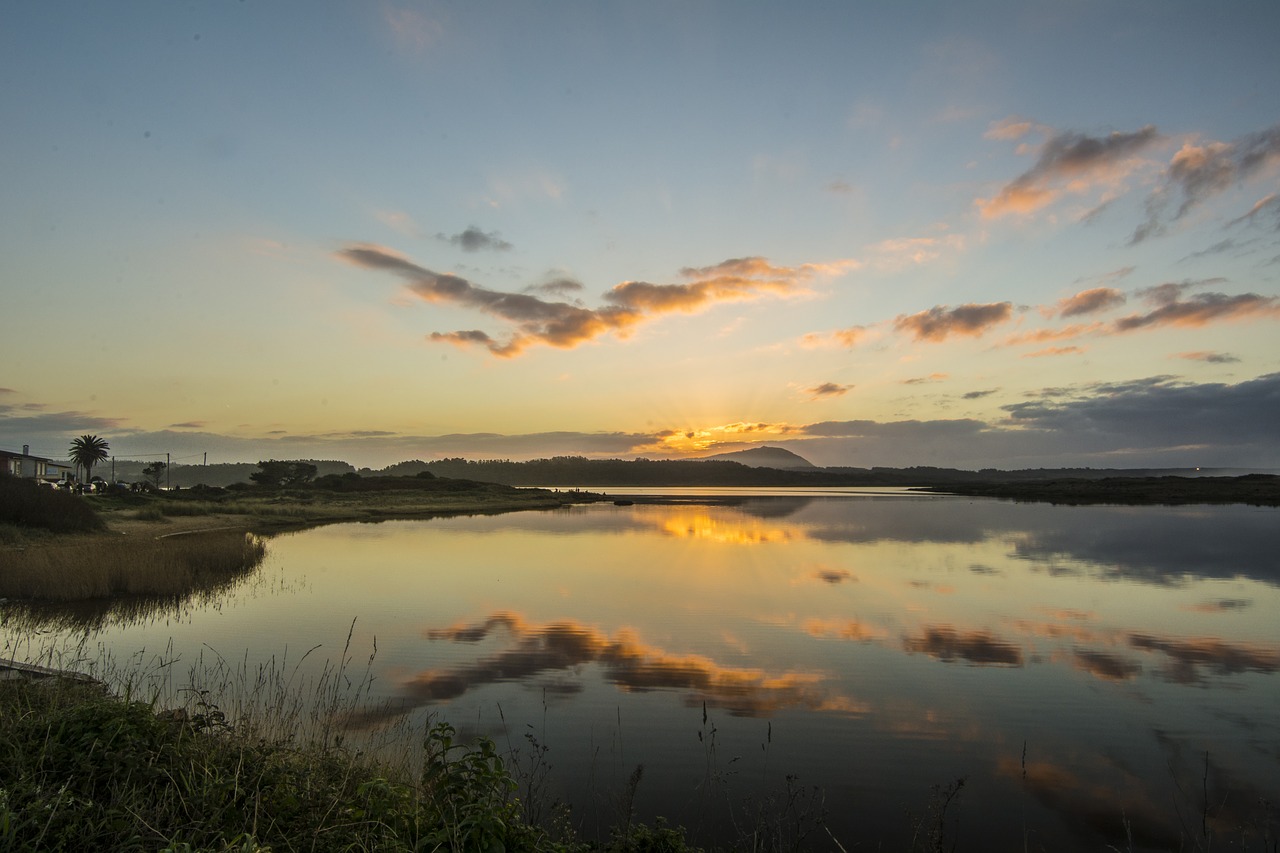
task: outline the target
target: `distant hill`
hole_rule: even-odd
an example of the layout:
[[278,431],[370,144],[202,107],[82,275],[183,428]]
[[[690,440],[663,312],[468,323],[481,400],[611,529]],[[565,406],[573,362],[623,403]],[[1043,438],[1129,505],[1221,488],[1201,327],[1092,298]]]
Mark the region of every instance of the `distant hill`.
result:
[[770,468],[785,470],[816,467],[806,459],[788,450],[777,447],[764,446],[745,450],[729,452],[705,457],[699,457],[697,461],[724,461],[735,462],[752,468]]

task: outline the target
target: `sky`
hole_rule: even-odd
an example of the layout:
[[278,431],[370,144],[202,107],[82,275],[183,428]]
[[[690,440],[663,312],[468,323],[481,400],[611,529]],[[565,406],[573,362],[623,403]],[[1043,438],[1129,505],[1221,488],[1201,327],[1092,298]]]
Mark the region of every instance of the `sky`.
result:
[[0,448],[64,459],[75,435],[101,435],[117,458],[220,462],[312,458],[379,467],[409,458],[687,458],[765,445],[784,447],[819,465],[997,467],[1280,467],[1280,117],[1279,4],[1268,2],[662,2],[158,2],[5,4],[0,13],[0,311]]

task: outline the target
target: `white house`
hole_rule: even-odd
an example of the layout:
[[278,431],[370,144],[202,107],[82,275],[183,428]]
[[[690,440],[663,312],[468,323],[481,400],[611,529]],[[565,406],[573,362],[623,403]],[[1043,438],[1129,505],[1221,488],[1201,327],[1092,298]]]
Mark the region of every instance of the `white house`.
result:
[[75,469],[73,465],[31,455],[28,446],[24,446],[22,452],[0,450],[0,470],[13,476],[47,482],[66,481],[74,480]]

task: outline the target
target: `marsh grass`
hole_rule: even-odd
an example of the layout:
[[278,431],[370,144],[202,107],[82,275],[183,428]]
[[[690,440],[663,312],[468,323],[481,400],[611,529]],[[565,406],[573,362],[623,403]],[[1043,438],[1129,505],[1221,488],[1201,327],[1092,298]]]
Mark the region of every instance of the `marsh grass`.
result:
[[0,551],[0,598],[51,601],[67,601],[135,596],[173,596],[221,585],[257,567],[265,556],[267,546],[262,538],[238,531],[215,531],[161,538],[96,538],[84,541],[21,549],[12,548]]

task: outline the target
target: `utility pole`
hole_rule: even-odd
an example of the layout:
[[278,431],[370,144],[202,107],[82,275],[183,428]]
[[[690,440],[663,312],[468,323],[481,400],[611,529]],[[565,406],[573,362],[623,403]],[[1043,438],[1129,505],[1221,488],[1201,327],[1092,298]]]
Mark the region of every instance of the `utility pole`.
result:
[[203,453],[203,466],[207,466],[207,451]]
[[166,452],[166,490],[169,490],[171,486],[170,461],[170,453]]

